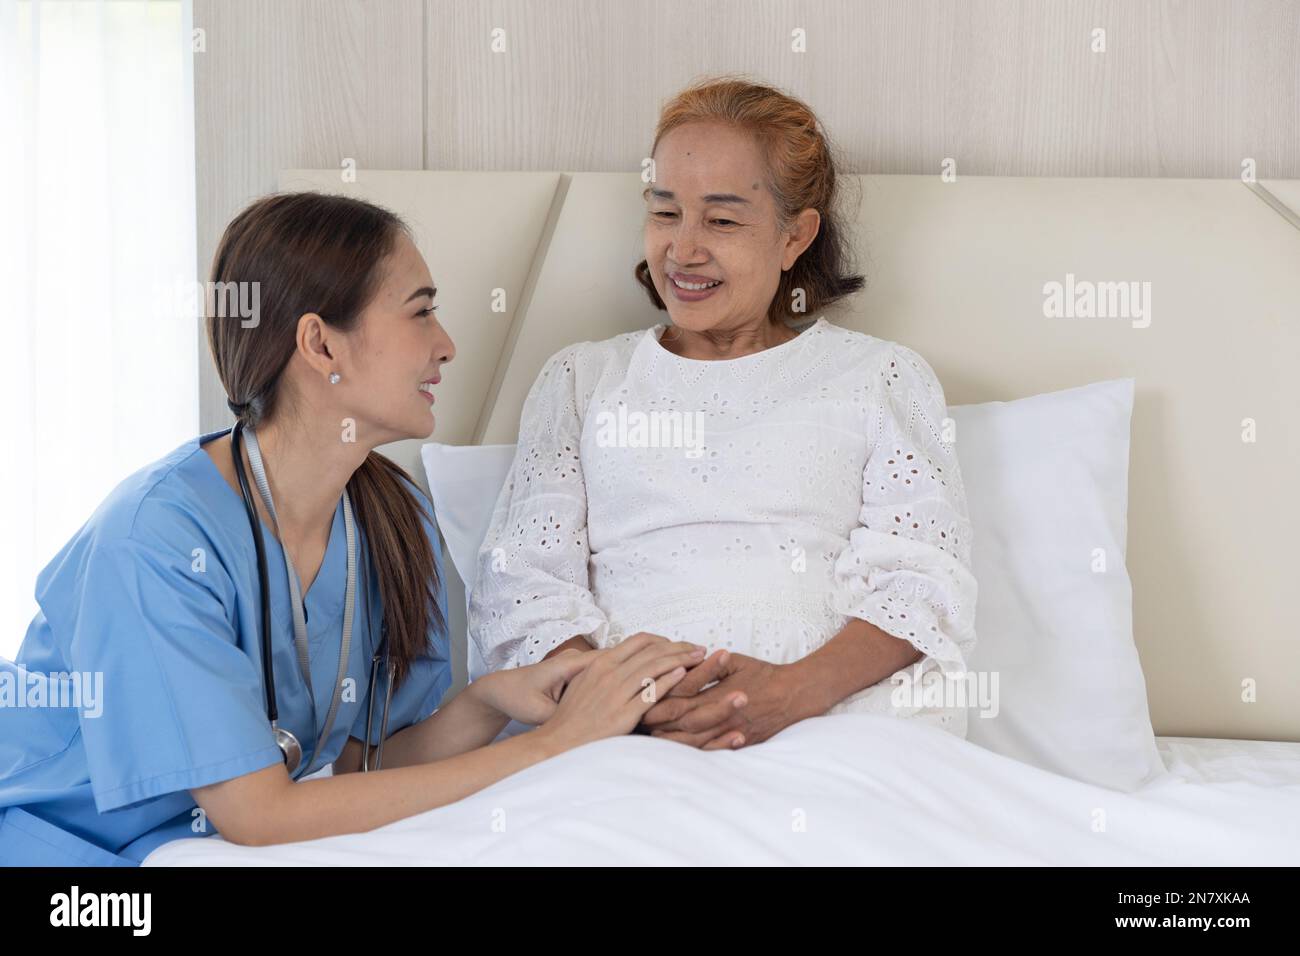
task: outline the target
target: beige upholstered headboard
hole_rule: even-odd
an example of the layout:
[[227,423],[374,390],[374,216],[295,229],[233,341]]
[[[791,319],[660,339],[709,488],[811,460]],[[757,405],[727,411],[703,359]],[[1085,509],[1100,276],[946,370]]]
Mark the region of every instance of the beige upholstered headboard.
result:
[[[951,405],[1016,398],[1122,376],[1135,378],[1127,562],[1134,588],[1134,625],[1156,734],[1300,741],[1300,627],[1294,602],[1300,537],[1300,378],[1300,181],[991,178],[987,177],[845,176],[865,292],[826,316],[846,326],[913,347],[933,364]],[[354,184],[329,171],[286,171],[281,186],[347,192],[386,204],[410,220],[439,289],[440,317],[459,349],[439,391],[436,440],[455,444],[513,442],[524,395],[547,357],[566,344],[634,330],[661,320],[630,275],[640,257],[641,181],[636,173],[358,172]],[[1043,287],[1049,283],[1137,283],[1148,309],[1114,317],[1047,317]],[[390,448],[423,486],[417,441]],[[1253,685],[1255,701],[1243,701],[1244,683]]]

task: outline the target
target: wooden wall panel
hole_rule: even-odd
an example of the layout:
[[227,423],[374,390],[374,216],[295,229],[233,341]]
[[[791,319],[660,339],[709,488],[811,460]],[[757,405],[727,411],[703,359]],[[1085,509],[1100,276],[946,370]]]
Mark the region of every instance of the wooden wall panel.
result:
[[[648,149],[660,102],[699,74],[738,70],[790,90],[813,104],[842,152],[846,172],[931,174],[945,157],[955,158],[959,173],[1025,176],[1237,177],[1243,157],[1255,158],[1259,177],[1296,178],[1300,169],[1300,4],[1288,0],[1101,2],[1097,0],[822,0],[655,0],[427,0],[428,72],[427,161],[431,169],[635,170]],[[806,32],[807,52],[792,52],[791,33],[799,27]],[[1106,52],[1091,52],[1093,28],[1106,30]],[[493,30],[505,30],[506,52],[492,52]]]
[[[847,173],[935,173],[946,156],[955,159],[959,175],[1237,177],[1244,158],[1253,158],[1259,178],[1300,179],[1300,4],[1291,0],[1132,0],[656,0],[194,0],[194,24],[205,31],[206,50],[195,55],[199,275],[204,278],[220,231],[242,204],[274,188],[281,168],[335,168],[348,156],[364,168],[617,171],[639,168],[661,102],[698,74],[743,71],[807,98],[826,122]],[[229,419],[203,344],[200,358],[202,427],[216,428]],[[1091,52],[1092,29],[1106,29],[1106,53]],[[806,31],[807,51],[790,49],[794,29]],[[492,52],[493,29],[505,30],[505,53]]]

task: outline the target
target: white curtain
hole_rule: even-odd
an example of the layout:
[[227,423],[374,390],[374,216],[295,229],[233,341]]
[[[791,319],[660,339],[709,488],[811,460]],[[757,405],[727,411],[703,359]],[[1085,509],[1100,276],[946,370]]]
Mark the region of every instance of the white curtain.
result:
[[36,610],[35,576],[123,478],[198,433],[198,326],[194,311],[196,269],[190,0],[0,0],[0,306],[4,311],[0,343],[1,493],[3,544],[0,548],[0,656],[13,658]]

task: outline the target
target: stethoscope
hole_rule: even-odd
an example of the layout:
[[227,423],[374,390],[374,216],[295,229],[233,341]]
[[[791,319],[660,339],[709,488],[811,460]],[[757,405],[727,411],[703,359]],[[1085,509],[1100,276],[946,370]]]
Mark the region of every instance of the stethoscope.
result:
[[[241,453],[241,437],[247,433],[250,464],[264,504],[278,534],[278,522],[255,433],[237,421],[231,433],[232,457],[255,545],[260,605],[260,642],[267,715],[290,776],[294,776],[301,763],[303,752],[300,742],[292,732],[279,726],[272,657],[268,575],[261,525],[250,491]],[[362,764],[362,771],[381,768],[383,747],[387,735],[393,687],[385,622],[381,627],[381,640],[372,657],[367,697],[367,714]],[[329,712],[314,753],[320,753],[334,723],[345,679],[350,647],[356,583],[356,543],[354,519],[349,495],[345,488],[343,498],[347,553],[347,580],[344,605],[344,623],[339,670]],[[315,698],[312,692],[305,619],[297,574],[286,549],[284,553],[293,609],[295,637],[299,662],[312,704],[312,720],[316,723]],[[369,765],[375,696],[381,662],[386,674],[386,689],[374,769]],[[363,588],[368,639],[372,637],[369,603],[369,561],[365,566],[366,584]]]

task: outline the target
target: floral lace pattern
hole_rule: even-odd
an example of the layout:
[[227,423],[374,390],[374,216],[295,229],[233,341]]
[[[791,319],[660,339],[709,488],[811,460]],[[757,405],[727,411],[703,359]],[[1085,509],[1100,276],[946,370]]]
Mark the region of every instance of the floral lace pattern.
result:
[[[604,648],[642,630],[781,663],[798,660],[825,644],[855,617],[915,646],[924,656],[907,670],[916,680],[931,670],[961,674],[974,643],[976,584],[970,569],[971,527],[942,388],[925,359],[904,346],[818,321],[788,342],[736,360],[684,360],[657,341],[665,326],[564,348],[548,360],[525,400],[515,458],[479,556],[478,580],[470,598],[469,631],[490,669],[534,663],[575,635]],[[896,705],[888,677],[836,704],[829,712],[864,711],[918,717],[965,736],[965,709]]]

